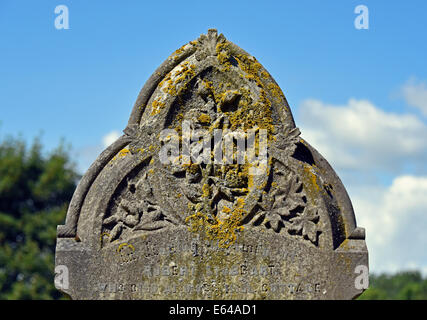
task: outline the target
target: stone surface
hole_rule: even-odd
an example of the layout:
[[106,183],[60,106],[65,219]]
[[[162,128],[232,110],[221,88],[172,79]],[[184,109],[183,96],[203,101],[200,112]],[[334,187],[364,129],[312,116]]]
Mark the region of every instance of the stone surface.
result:
[[[357,227],[351,203],[342,183],[325,159],[300,136],[285,97],[275,81],[257,60],[213,30],[175,51],[153,74],[140,92],[123,135],[100,155],[81,180],[70,203],[65,225],[58,226],[56,264],[59,272],[56,286],[75,299],[351,299],[363,292],[355,284],[360,273],[358,266],[368,267],[368,258],[364,229]],[[214,140],[215,133],[243,133],[244,139],[249,139],[249,131],[257,127],[254,157],[243,163],[220,163],[213,161],[224,140]],[[202,143],[191,141],[186,145],[184,123],[190,123],[191,132],[199,131],[213,135],[205,140],[212,149],[207,155],[207,163],[186,160],[171,151],[165,154],[176,161],[165,163],[160,155],[175,138],[183,150],[185,145],[194,150]],[[266,162],[262,158],[261,131],[266,132]],[[253,168],[264,169],[255,174]]]

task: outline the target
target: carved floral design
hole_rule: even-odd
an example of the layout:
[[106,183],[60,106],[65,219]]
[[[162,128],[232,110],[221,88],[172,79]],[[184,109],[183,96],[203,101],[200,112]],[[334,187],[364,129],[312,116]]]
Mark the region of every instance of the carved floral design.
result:
[[263,226],[274,231],[274,232],[279,233],[285,230],[291,235],[300,236],[304,239],[308,240],[315,245],[317,245],[318,235],[321,231],[318,223],[320,218],[318,212],[319,208],[307,204],[307,198],[305,193],[303,184],[297,176],[286,171],[282,165],[275,169],[275,177],[271,185],[271,190],[267,193],[263,194],[261,201],[259,203],[259,212],[255,214],[250,223],[253,226]]
[[[214,162],[215,150],[222,150],[222,142],[212,138],[209,145],[214,147],[209,154],[203,156],[211,160],[203,163],[189,161],[183,165],[179,157],[167,167],[168,180],[177,187],[176,192],[185,203],[183,210],[186,216],[185,223],[202,220],[208,222],[203,226],[216,232],[229,223],[233,232],[241,227],[243,223],[258,227],[263,227],[288,236],[299,236],[317,246],[320,229],[318,209],[308,202],[303,183],[297,174],[278,160],[270,168],[271,180],[255,179],[248,174],[249,168],[248,164],[218,164]],[[300,130],[280,122],[273,127],[272,105],[259,77],[260,64],[251,59],[239,56],[238,66],[246,73],[245,79],[257,79],[257,90],[251,90],[239,82],[223,84],[222,78],[217,80],[209,70],[202,76],[197,76],[193,83],[184,87],[193,94],[180,96],[179,103],[180,108],[179,118],[173,127],[182,129],[183,119],[190,123],[189,129],[195,132],[200,129],[210,132],[220,129],[225,137],[240,131],[245,142],[247,137],[243,130],[252,128],[265,129],[271,134],[274,130],[274,137],[268,136],[269,145],[280,153],[280,161],[286,163],[295,151],[300,140]],[[136,185],[129,182],[126,190],[117,196],[110,216],[104,220],[103,225],[110,234],[110,241],[120,238],[126,232],[132,232],[140,230],[153,231],[179,223],[172,220],[171,206],[162,206],[161,193],[155,198],[144,174]],[[209,56],[215,56],[222,67],[221,72],[226,72],[231,62],[228,43],[222,34],[218,35],[216,30],[209,30],[208,35],[202,35],[194,45],[198,46],[194,57],[199,61]],[[196,154],[203,145],[198,141],[191,141],[189,146]]]
[[110,242],[120,238],[123,233],[127,230],[132,231],[144,230],[145,231],[154,231],[166,227],[171,224],[177,224],[174,220],[167,216],[156,202],[152,194],[152,189],[148,186],[146,173],[144,174],[140,181],[135,185],[129,182],[128,182],[126,194],[131,196],[125,197],[121,199],[112,214],[103,221],[103,226],[109,230],[109,240]]
[[217,45],[220,44],[226,43],[226,39],[223,34],[218,35],[216,30],[212,29],[209,29],[207,35],[202,34],[198,40],[197,45],[198,43],[198,50],[196,53],[196,59],[200,61],[208,56],[215,55],[217,55]]
[[310,209],[306,209],[300,214],[289,220],[291,223],[288,228],[289,231],[294,232],[303,236],[304,237],[309,239],[312,243],[316,243],[317,241],[318,226],[317,223],[319,220],[318,210],[315,207]]

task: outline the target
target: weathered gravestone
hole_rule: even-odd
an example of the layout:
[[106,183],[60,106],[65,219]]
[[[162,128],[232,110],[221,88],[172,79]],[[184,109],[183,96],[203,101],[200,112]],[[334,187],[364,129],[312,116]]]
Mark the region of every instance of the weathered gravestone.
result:
[[56,255],[57,287],[75,299],[351,299],[362,293],[367,278],[368,254],[364,238],[364,229],[357,227],[351,203],[341,182],[326,160],[300,136],[285,97],[275,81],[257,60],[213,30],[175,51],[151,76],[139,94],[123,136],[101,153],[79,183],[69,207],[65,225],[58,227]]

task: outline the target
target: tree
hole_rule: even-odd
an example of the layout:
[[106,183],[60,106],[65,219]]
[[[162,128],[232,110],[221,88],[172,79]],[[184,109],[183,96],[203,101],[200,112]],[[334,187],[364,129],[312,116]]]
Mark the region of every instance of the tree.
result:
[[360,297],[359,299],[372,300],[396,299],[401,300],[427,300],[427,278],[423,278],[420,272],[416,271],[407,271],[405,272],[399,272],[393,275],[386,274],[376,275],[372,275],[370,278],[370,288],[365,291]]
[[0,299],[57,299],[63,296],[54,286],[54,259],[56,232],[56,225],[64,223],[66,210],[75,188],[79,177],[71,160],[68,152],[62,143],[47,156],[43,156],[41,142],[36,138],[29,149],[22,138],[8,137],[0,142]]

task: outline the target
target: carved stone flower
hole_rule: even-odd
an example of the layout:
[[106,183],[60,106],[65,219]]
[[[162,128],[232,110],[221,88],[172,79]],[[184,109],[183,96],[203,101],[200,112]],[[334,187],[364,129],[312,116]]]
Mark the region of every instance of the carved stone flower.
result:
[[263,195],[260,205],[262,211],[254,217],[253,223],[258,224],[262,221],[265,226],[270,227],[276,232],[280,232],[281,228],[286,226],[285,222],[295,215],[298,210],[302,211],[305,206],[305,203],[303,199],[304,195],[302,192],[302,184],[297,177],[290,177],[283,186],[278,187],[269,194]]
[[141,209],[136,203],[123,199],[120,203],[115,213],[106,219],[104,221],[103,225],[114,225],[114,226],[110,233],[110,242],[120,237],[121,234],[124,228],[132,228],[136,226],[139,222],[141,214]]
[[283,227],[284,226],[282,218],[277,212],[267,212],[265,216],[265,220],[264,221],[265,225],[269,226],[276,232],[280,232],[281,227]]
[[134,230],[156,230],[161,228],[165,226],[166,222],[165,217],[161,209],[158,205],[152,204],[147,201],[141,201],[143,212],[139,224],[135,226]]
[[318,230],[317,225],[319,218],[317,208],[312,208],[310,209],[305,209],[302,213],[297,215],[297,216],[290,219],[291,224],[289,224],[288,228],[291,232],[295,232],[296,234],[300,234],[304,237],[309,239],[312,243],[316,243],[317,239],[317,234]]

